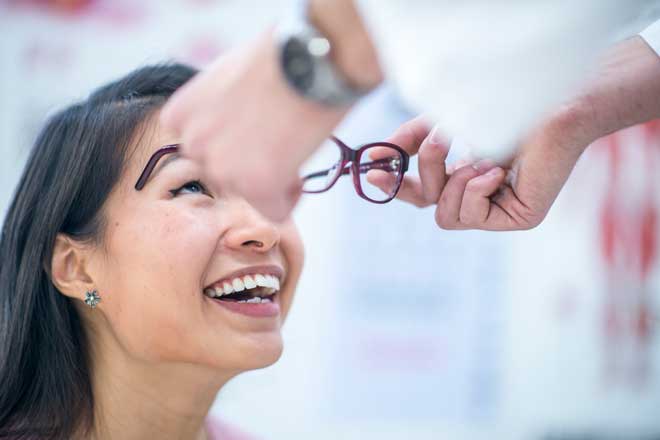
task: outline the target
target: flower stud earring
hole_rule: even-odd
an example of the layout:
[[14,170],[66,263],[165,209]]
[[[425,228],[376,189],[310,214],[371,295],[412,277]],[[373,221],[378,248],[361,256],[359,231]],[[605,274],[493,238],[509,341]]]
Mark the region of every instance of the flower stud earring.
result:
[[84,301],[90,308],[94,309],[101,300],[101,298],[96,290],[92,290],[94,291],[90,291],[86,292],[86,297]]

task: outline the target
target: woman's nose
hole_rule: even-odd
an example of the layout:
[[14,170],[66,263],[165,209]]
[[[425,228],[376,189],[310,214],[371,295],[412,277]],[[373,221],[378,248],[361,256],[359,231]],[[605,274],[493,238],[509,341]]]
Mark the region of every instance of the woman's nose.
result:
[[259,212],[246,202],[243,202],[237,209],[235,218],[232,225],[226,233],[224,238],[225,246],[232,249],[239,250],[248,250],[265,253],[269,251],[279,244],[280,240],[280,233],[278,228],[259,213]]

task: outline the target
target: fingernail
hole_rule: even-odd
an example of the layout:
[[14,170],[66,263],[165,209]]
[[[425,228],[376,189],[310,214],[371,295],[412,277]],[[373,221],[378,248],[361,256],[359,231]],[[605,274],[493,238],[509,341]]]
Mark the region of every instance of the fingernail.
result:
[[463,159],[461,159],[457,161],[453,166],[454,171],[455,171],[468,165],[470,165],[470,161]]
[[490,169],[495,165],[493,161],[486,159],[484,159],[479,161],[472,165],[472,167],[480,173]]
[[440,145],[444,147],[446,146],[446,139],[442,134],[439,129],[437,125],[435,125],[429,135],[429,142],[435,145]]
[[494,167],[486,173],[486,176],[490,177],[494,177],[499,175],[501,169],[498,167]]

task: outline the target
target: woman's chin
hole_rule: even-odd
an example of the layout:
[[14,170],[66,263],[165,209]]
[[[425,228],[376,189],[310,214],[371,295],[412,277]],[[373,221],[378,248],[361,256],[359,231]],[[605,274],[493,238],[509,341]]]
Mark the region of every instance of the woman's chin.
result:
[[217,366],[226,369],[229,363],[234,364],[234,371],[247,371],[265,368],[273,364],[279,360],[283,351],[283,342],[280,332],[270,332],[249,337],[242,342],[240,349],[236,351],[235,357],[231,360],[226,357],[227,353],[219,353],[220,357],[217,360]]
[[258,369],[267,367],[273,364],[279,360],[283,351],[283,343],[281,335],[278,331],[277,333],[262,336],[249,351],[253,352],[246,358],[251,369]]
[[256,362],[252,369],[260,369],[268,367],[276,363],[281,357],[283,349],[282,351],[281,347],[279,351],[273,351],[272,353],[268,353],[268,355],[264,354],[262,356],[259,360],[258,365]]

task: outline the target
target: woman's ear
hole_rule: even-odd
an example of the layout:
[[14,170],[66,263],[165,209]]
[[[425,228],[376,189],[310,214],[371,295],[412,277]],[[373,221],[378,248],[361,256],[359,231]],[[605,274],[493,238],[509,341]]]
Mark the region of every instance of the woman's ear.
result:
[[86,292],[94,290],[95,288],[93,280],[88,271],[89,267],[89,258],[91,249],[83,244],[75,241],[70,237],[61,233],[57,235],[52,255],[50,271],[52,281],[55,286],[60,292],[69,297],[77,299],[84,298]]

